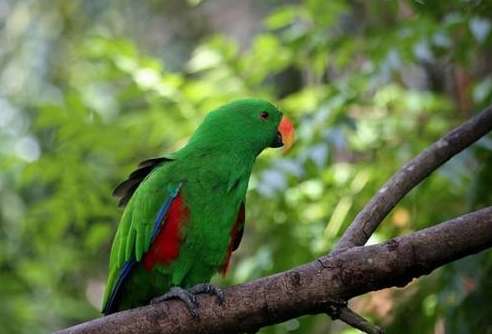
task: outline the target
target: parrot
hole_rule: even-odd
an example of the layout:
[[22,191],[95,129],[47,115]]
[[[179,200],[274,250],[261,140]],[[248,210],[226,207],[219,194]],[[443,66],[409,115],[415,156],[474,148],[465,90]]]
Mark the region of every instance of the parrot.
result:
[[201,293],[215,295],[221,303],[225,300],[222,290],[209,283],[212,277],[218,273],[225,275],[229,267],[232,253],[238,248],[242,238],[245,222],[245,198],[253,165],[258,155],[268,147],[284,147],[284,152],[293,145],[295,133],[293,123],[271,103],[265,100],[253,98],[245,98],[230,102],[208,113],[183,147],[173,153],[142,161],[129,177],[114,189],[113,194],[124,209],[114,237],[109,258],[109,271],[103,299],[102,313],[106,315],[128,309],[172,299],[178,299],[184,302],[193,317],[198,317],[197,295]]

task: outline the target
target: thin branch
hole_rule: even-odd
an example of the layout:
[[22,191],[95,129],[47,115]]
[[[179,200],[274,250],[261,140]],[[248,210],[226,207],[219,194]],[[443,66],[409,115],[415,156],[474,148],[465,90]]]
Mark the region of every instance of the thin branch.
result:
[[383,330],[379,327],[372,324],[365,319],[361,316],[347,307],[345,307],[340,310],[340,316],[339,318],[352,327],[360,330],[365,333],[372,334],[383,334]]
[[[344,301],[335,300],[329,304],[327,309],[325,313],[333,319],[331,320],[340,320],[352,327],[358,329],[363,332],[369,334],[383,334],[384,332],[381,328],[371,323],[363,317],[348,307],[348,302]],[[322,266],[321,259],[318,260]]]
[[465,123],[451,131],[407,163],[388,181],[382,186],[378,192],[358,214],[336,246],[335,252],[347,248],[364,245],[372,234],[387,215],[405,195],[435,170],[451,158],[492,130],[492,105]]
[[333,300],[346,299],[372,291],[394,286],[404,286],[414,278],[424,275],[445,264],[466,256],[492,247],[492,206],[403,237],[396,238],[379,245],[352,248],[334,255],[323,257],[313,262],[282,273],[237,286],[225,289],[226,302],[223,306],[218,305],[215,298],[210,296],[200,296],[200,320],[193,320],[182,303],[175,300],[156,305],[151,305],[115,314],[78,325],[58,332],[60,334],[99,333],[228,333],[249,332],[256,329],[303,315],[322,313]]
[[[486,134],[492,129],[492,107],[489,107],[473,118],[447,134],[406,164],[386,182],[359,213],[339,241],[332,254],[351,247],[364,245],[383,220],[402,198],[441,165]],[[352,319],[349,314],[354,313],[347,305],[337,310],[340,314],[339,319],[349,324]],[[362,330],[367,333],[377,331],[378,327],[370,325],[366,320],[368,330],[353,326]],[[363,319],[359,314],[357,316]]]

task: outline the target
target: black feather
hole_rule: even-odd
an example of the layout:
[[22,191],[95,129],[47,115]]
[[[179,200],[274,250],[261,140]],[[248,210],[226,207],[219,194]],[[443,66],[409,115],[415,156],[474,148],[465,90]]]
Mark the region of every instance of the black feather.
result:
[[149,175],[154,168],[158,166],[162,163],[173,160],[165,157],[159,158],[154,158],[142,161],[138,164],[138,168],[130,174],[128,178],[115,187],[112,194],[115,197],[119,198],[118,206],[122,206],[126,205],[135,191],[138,187],[141,182]]

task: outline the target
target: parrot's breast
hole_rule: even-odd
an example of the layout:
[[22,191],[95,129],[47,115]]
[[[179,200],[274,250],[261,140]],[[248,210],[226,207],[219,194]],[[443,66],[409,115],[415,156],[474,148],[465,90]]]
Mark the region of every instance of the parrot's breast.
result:
[[[189,221],[184,225],[183,230],[184,237],[179,251],[179,255],[176,259],[176,267],[180,266],[179,270],[175,270],[173,281],[178,282],[183,279],[183,285],[188,286],[209,281],[216,272],[226,273],[229,264],[232,252],[237,246],[233,241],[238,234],[239,227],[244,223],[244,209],[240,213],[246,191],[249,174],[235,174],[233,179],[229,174],[222,175],[215,170],[209,174],[203,172],[198,174],[194,182],[187,182],[183,188],[183,194],[184,202],[188,209]],[[239,215],[241,215],[241,224],[237,224]]]

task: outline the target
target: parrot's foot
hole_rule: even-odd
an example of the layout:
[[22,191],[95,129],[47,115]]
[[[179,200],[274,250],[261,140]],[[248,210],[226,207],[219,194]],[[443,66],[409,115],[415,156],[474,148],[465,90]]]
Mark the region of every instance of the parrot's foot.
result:
[[155,298],[151,300],[151,304],[155,304],[171,299],[178,299],[184,302],[191,314],[194,319],[200,318],[197,310],[199,305],[196,296],[192,293],[186,290],[179,287],[172,287],[168,292],[161,296]]
[[211,284],[207,283],[201,283],[192,287],[189,291],[190,292],[194,294],[206,293],[207,294],[216,296],[219,303],[221,305],[223,304],[225,300],[224,293],[220,288],[218,288]]
[[224,302],[224,294],[222,290],[210,284],[206,283],[202,283],[194,286],[188,290],[178,287],[172,287],[168,292],[161,296],[155,298],[151,300],[151,304],[155,304],[171,299],[178,299],[184,302],[191,314],[194,319],[200,318],[199,317],[198,309],[199,305],[196,295],[202,293],[204,293],[216,296],[221,306]]

